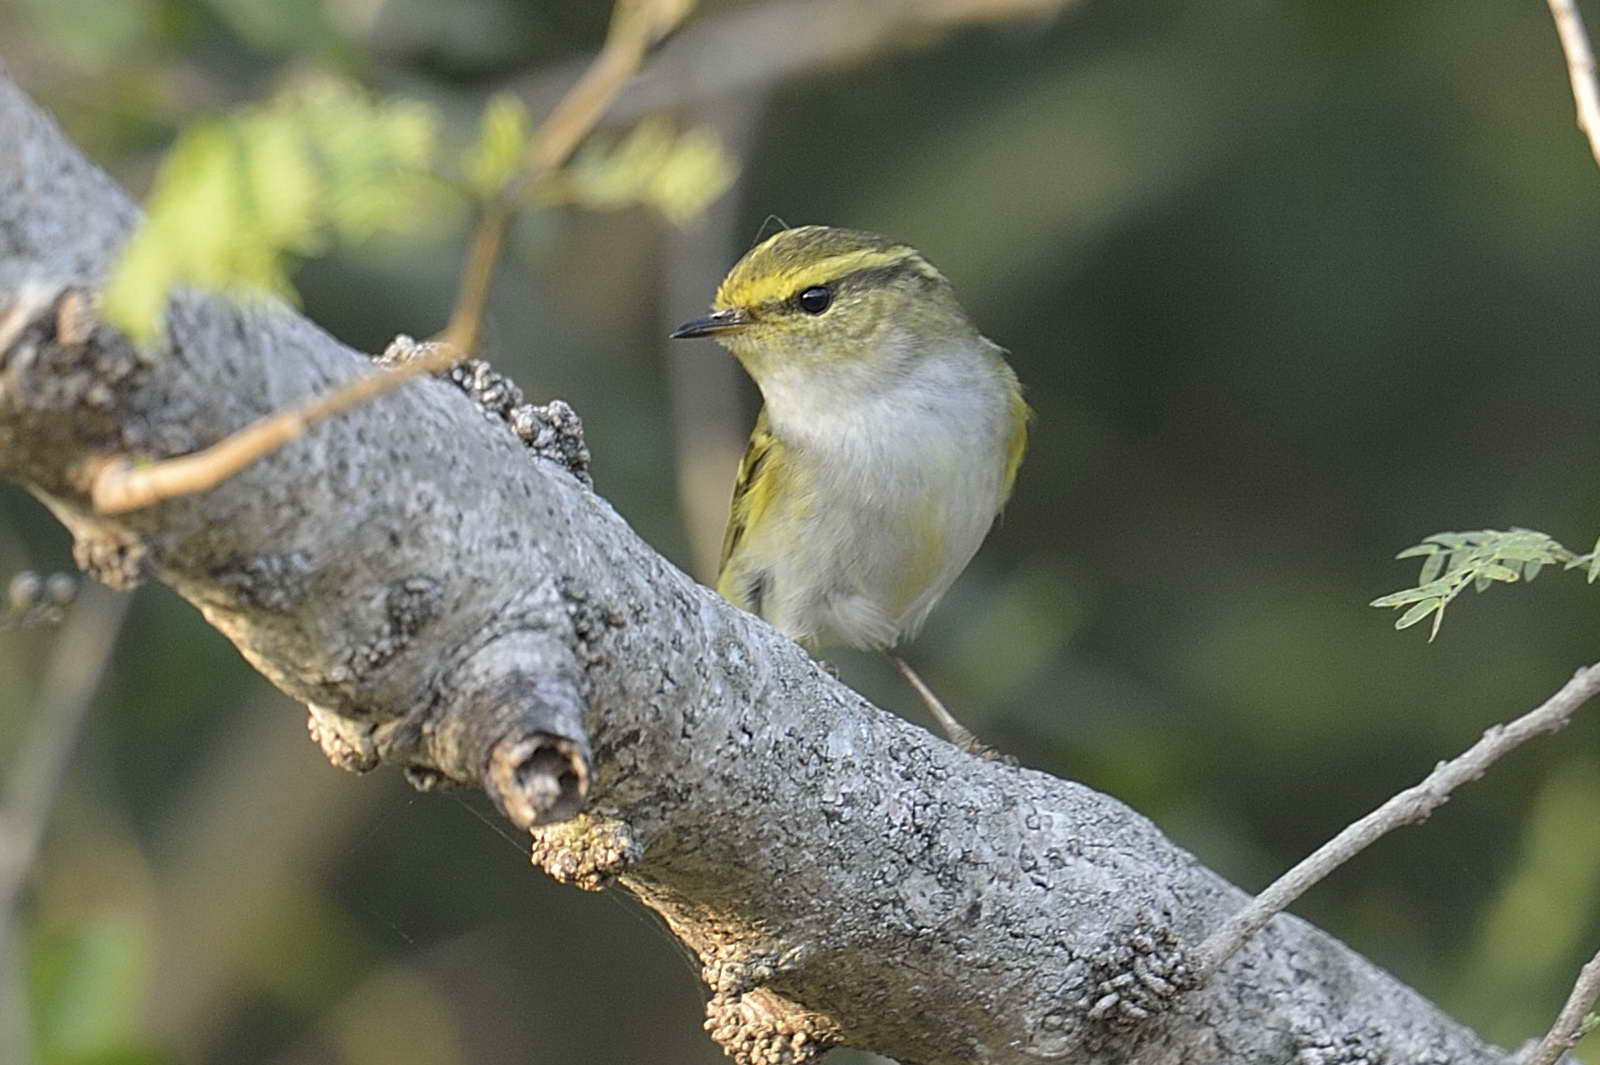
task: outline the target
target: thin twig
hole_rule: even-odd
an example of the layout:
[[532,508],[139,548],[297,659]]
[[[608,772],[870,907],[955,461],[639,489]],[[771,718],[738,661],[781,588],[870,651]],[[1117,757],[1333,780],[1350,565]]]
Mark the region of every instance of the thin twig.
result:
[[477,353],[482,343],[483,325],[493,278],[507,233],[517,211],[501,196],[484,205],[474,229],[449,320],[438,338],[448,346],[469,356]]
[[1419,783],[1393,796],[1378,808],[1352,824],[1283,875],[1216,930],[1198,947],[1196,969],[1202,983],[1252,936],[1303,893],[1380,838],[1401,826],[1421,822],[1447,801],[1456,788],[1479,777],[1496,761],[1534,736],[1560,730],[1586,701],[1600,692],[1600,663],[1579,670],[1563,687],[1540,706],[1507,724],[1490,727],[1476,744],[1451,761],[1441,763]]
[[[375,371],[294,408],[269,415],[199,452],[139,465],[123,455],[106,459],[90,472],[89,489],[94,506],[100,513],[122,513],[169,499],[209,490],[304,434],[315,423],[395,389],[416,376],[443,371],[478,350],[489,289],[507,228],[515,214],[515,190],[510,187],[486,207],[475,231],[452,316],[436,347],[393,369]],[[567,160],[653,48],[677,26],[693,6],[693,0],[618,0],[606,43],[587,72],[545,120],[532,140],[526,168],[512,183],[518,189],[539,180]]]
[[533,187],[565,163],[613,103],[629,80],[637,73],[652,49],[676,29],[692,8],[695,0],[617,0],[605,43],[585,72],[544,120],[532,138],[525,166],[486,206],[475,229],[450,320],[440,339],[473,356],[479,348],[490,286],[507,230],[518,212],[521,190]]
[[64,624],[43,674],[41,690],[25,739],[11,766],[0,802],[0,957],[7,954],[15,905],[27,873],[34,863],[53,804],[91,701],[110,658],[130,597],[87,588]]
[[209,490],[304,434],[315,423],[342,411],[371,400],[416,377],[445,370],[461,359],[460,350],[448,345],[438,345],[399,365],[366,373],[346,385],[294,407],[267,416],[200,451],[141,466],[123,456],[106,459],[91,473],[89,489],[93,505],[100,513],[113,514],[135,510],[160,501]]
[[[1080,0],[819,0],[768,0],[762,3],[727,5],[698,19],[662,49],[646,70],[628,84],[613,108],[607,110],[608,121],[631,122],[646,114],[716,107],[729,98],[762,91],[790,79],[860,63],[886,50],[927,46],[953,30],[968,26],[1032,20],[1039,24],[1078,4]],[[516,79],[508,87],[530,101],[555,99],[572,80],[574,61]]]
[[1596,955],[1581,969],[1572,991],[1551,1029],[1522,1061],[1521,1065],[1553,1065],[1583,1038],[1589,1016],[1600,996],[1600,953]]
[[1600,165],[1600,89],[1596,82],[1596,62],[1576,0],[1548,0],[1566,61],[1577,112],[1577,125],[1587,138],[1594,158]]
[[532,142],[527,170],[535,179],[563,164],[609,108],[630,78],[636,73],[651,50],[673,32],[691,10],[695,0],[617,0],[604,46],[581,78],[543,122]]

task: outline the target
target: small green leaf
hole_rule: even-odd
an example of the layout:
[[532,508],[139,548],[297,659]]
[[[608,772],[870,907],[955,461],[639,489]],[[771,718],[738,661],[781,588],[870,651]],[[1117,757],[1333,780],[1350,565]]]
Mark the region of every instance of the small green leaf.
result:
[[678,133],[665,118],[652,118],[642,121],[618,141],[594,143],[583,150],[566,167],[546,179],[534,193],[548,204],[572,204],[598,210],[650,205],[679,226],[693,219],[731,186],[738,169],[716,135],[708,129],[694,128]]
[[1510,529],[1436,533],[1400,553],[1399,558],[1424,556],[1417,586],[1374,599],[1375,607],[1409,607],[1396,628],[1410,627],[1433,612],[1433,634],[1437,634],[1445,608],[1470,585],[1481,593],[1493,584],[1532,580],[1549,565],[1568,569],[1587,567],[1590,582],[1600,581],[1600,541],[1593,553],[1579,556],[1543,532],[1517,527]]
[[273,116],[255,114],[240,121],[239,129],[244,168],[243,179],[253,217],[247,221],[258,229],[255,235],[266,245],[275,245],[297,255],[319,254],[324,244],[317,222],[319,212],[315,204],[320,184],[313,161],[309,158],[304,141],[292,125]]
[[73,1062],[130,1060],[123,1055],[138,1045],[140,1004],[149,990],[150,966],[147,928],[130,918],[93,919],[79,926],[40,932],[30,943],[28,973],[40,1062]]
[[1370,606],[1381,608],[1394,608],[1425,600],[1439,598],[1438,592],[1430,587],[1418,587],[1389,594],[1370,601]]
[[479,197],[486,200],[498,194],[522,170],[531,135],[529,114],[521,100],[510,93],[500,93],[491,98],[482,113],[477,140],[467,152],[463,164],[463,173],[468,183]]
[[1424,619],[1430,614],[1438,611],[1442,614],[1443,601],[1436,598],[1431,598],[1418,603],[1405,612],[1395,623],[1395,629],[1400,630],[1411,627]]
[[284,290],[288,282],[270,255],[262,255],[249,214],[238,126],[224,118],[198,121],[180,136],[161,166],[147,208],[147,218],[129,240],[105,290],[106,317],[139,343],[149,343],[159,334],[167,294],[176,284],[189,283],[243,295]]
[[1446,562],[1446,554],[1439,552],[1434,552],[1423,562],[1418,579],[1419,584],[1426,584],[1438,578],[1443,570]]
[[295,86],[271,100],[197,122],[181,134],[159,169],[143,222],[129,240],[105,287],[105,315],[138,343],[147,344],[158,336],[168,292],[180,283],[205,288],[237,298],[295,297],[288,277],[295,258],[320,253],[332,234],[353,240],[383,228],[411,231],[441,212],[424,210],[424,171],[436,140],[437,121],[432,109],[412,101],[375,102],[353,85],[319,78]]

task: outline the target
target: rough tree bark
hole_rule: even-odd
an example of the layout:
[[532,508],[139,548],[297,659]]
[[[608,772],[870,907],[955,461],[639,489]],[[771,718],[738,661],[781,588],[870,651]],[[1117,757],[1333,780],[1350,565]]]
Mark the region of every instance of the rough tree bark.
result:
[[513,388],[480,365],[416,383],[329,423],[212,492],[112,518],[93,512],[87,480],[107,458],[172,456],[204,447],[259,416],[368,370],[372,364],[281,307],[246,310],[192,294],[174,301],[164,350],[146,359],[94,317],[92,295],[138,212],[0,72],[0,473],[24,483],[73,533],[81,566],[118,588],[154,576],[190,601],[279,687],[312,707],[312,731],[337,764],[358,770],[394,762],[420,787],[450,782],[484,787],[532,837],[534,859],[556,877],[591,889],[617,881],[660,914],[704,963],[711,1035],[740,1062],[804,1062],[841,1043],[924,1065],[967,1062],[1292,1063],[1503,1063],[1507,1058],[1348,948],[1294,917],[1280,916],[1203,987],[1191,986],[1188,955],[1245,897],[1116,800],[1044,774],[973,758],[865,703],[767,626],[733,609],[662,560],[587,485],[580,436],[563,406],[523,407]]

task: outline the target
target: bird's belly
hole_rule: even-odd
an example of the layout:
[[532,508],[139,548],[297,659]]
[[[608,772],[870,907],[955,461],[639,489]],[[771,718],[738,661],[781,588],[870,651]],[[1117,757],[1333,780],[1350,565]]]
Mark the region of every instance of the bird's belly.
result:
[[994,462],[979,462],[969,453],[943,448],[921,453],[919,462],[894,468],[874,466],[875,476],[826,480],[799,499],[790,513],[773,516],[791,527],[772,539],[787,550],[764,552],[759,564],[770,574],[760,613],[775,625],[813,647],[843,644],[872,649],[888,647],[917,629],[981,544],[998,506],[999,481]]

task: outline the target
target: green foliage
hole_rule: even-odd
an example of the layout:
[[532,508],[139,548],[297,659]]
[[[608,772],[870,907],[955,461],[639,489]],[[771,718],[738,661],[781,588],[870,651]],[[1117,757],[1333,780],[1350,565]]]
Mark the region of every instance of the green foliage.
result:
[[643,204],[652,207],[679,226],[696,217],[731,186],[738,170],[713,132],[700,128],[678,131],[667,119],[647,118],[620,139],[599,142],[580,152],[570,165],[543,182],[537,192],[540,199],[549,204],[571,204],[601,211]]
[[[417,101],[377,101],[349,83],[319,79],[288,90],[270,100],[198,122],[180,136],[160,168],[142,226],[134,233],[105,290],[105,315],[138,342],[149,343],[159,335],[167,294],[180,283],[210,289],[244,300],[266,296],[295,299],[289,276],[293,260],[322,253],[331,241],[357,242],[379,232],[410,232],[446,214],[436,202],[453,182],[478,203],[504,194],[521,176],[531,139],[529,116],[519,100],[501,94],[484,108],[477,137],[454,168],[439,166],[441,119],[434,109]],[[651,206],[679,225],[691,220],[731,185],[736,170],[716,136],[703,128],[678,132],[665,122],[648,118],[622,138],[582,151],[568,169],[549,176],[537,191],[538,202],[608,209],[637,204]]]
[[146,992],[148,948],[137,922],[113,918],[88,922],[71,930],[37,935],[29,953],[29,986],[36,1054],[41,1065],[160,1065],[165,1059],[146,1046],[140,1035],[140,1004]]
[[483,112],[477,140],[464,159],[463,174],[469,186],[478,197],[487,199],[497,194],[516,177],[522,167],[531,139],[531,125],[527,110],[517,97],[503,93],[492,97]]
[[147,218],[130,240],[104,294],[107,317],[138,341],[148,342],[158,334],[167,293],[177,284],[192,284],[244,298],[272,295],[293,299],[287,268],[291,257],[321,253],[331,234],[350,241],[383,229],[405,230],[431,214],[422,209],[435,189],[424,171],[436,145],[438,121],[431,109],[413,102],[376,102],[346,83],[321,81],[294,88],[269,101],[197,123],[181,135],[162,165],[147,207]]
[[1576,554],[1542,532],[1515,528],[1506,531],[1494,530],[1435,534],[1397,554],[1397,558],[1423,557],[1417,586],[1374,599],[1370,605],[1375,607],[1406,608],[1394,626],[1402,630],[1433,616],[1430,641],[1437,636],[1446,607],[1470,585],[1480,592],[1495,584],[1533,580],[1545,566],[1559,565],[1564,569],[1586,567],[1591,584],[1600,576],[1600,542],[1590,554]]

